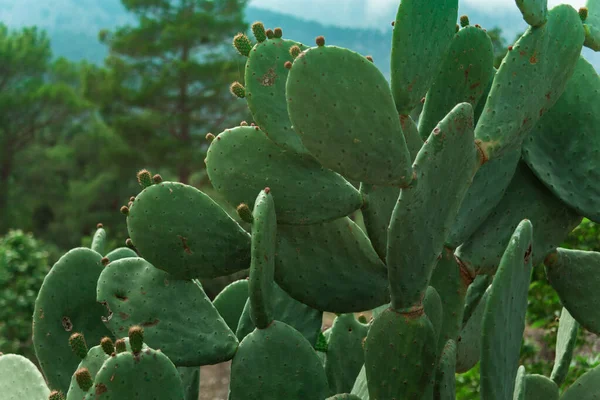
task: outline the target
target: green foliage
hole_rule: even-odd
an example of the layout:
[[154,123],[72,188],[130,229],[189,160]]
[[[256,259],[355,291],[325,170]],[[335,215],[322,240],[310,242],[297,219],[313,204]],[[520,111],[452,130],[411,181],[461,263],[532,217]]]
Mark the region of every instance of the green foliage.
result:
[[33,313],[36,296],[49,269],[52,250],[49,246],[35,239],[32,234],[17,230],[11,230],[5,236],[0,238],[0,353],[12,353],[21,354],[33,360],[34,356],[31,339],[32,334],[31,325],[31,317]]

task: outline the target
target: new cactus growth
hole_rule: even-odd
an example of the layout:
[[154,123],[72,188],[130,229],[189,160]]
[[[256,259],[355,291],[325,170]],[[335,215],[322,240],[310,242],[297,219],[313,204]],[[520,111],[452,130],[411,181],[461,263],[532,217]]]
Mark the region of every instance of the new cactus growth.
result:
[[[493,66],[493,47],[485,30],[458,15],[458,0],[401,0],[393,26],[390,83],[368,56],[330,44],[320,35],[310,47],[284,37],[281,28],[267,29],[258,21],[250,27],[256,43],[241,32],[232,41],[246,62],[243,83],[230,86],[238,101],[246,101],[253,120],[207,137],[206,173],[227,210],[201,190],[141,170],[137,176],[141,189],[122,209],[130,238],[124,247],[108,251],[105,228],[98,226],[91,247],[73,249],[52,267],[37,297],[33,329],[35,350],[49,388],[37,371],[13,356],[0,356],[0,394],[10,400],[47,399],[51,389],[67,393],[67,400],[190,399],[197,396],[199,366],[232,360],[229,400],[325,400],[455,399],[455,372],[462,373],[481,362],[481,399],[557,399],[567,373],[580,328],[600,335],[599,293],[600,253],[556,248],[584,217],[600,222],[599,76],[581,54],[582,46],[600,49],[600,0],[589,0],[585,12],[564,4],[549,9],[545,0],[516,0],[516,5],[530,27],[510,49],[497,71]],[[531,374],[517,364],[523,336],[530,273],[543,261],[548,278],[563,303],[554,369],[549,377]],[[600,367],[594,368],[563,393],[561,400],[592,400],[600,394]],[[198,279],[221,277],[249,271],[249,278],[232,282],[211,303]],[[338,313],[332,327],[322,332],[323,312]],[[19,368],[18,385],[7,381],[4,369]],[[15,395],[17,389],[31,390],[32,396]],[[352,315],[371,311],[371,320]],[[229,216],[237,208],[238,221]]]

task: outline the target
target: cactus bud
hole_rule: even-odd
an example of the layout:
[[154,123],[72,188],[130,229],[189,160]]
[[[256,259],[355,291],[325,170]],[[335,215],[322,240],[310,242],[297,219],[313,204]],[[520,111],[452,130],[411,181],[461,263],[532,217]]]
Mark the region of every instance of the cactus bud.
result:
[[131,196],[130,199],[131,202],[135,201],[135,196]]
[[267,39],[266,35],[265,28],[262,22],[256,22],[253,23],[251,27],[253,34],[255,38],[259,43],[263,42]]
[[86,368],[79,368],[75,373],[76,380],[78,385],[82,391],[86,392],[92,387],[93,383],[91,375],[88,369]]
[[269,187],[265,187],[264,190],[265,194],[269,194],[271,189]]
[[583,22],[585,22],[587,20],[588,16],[588,8],[586,7],[581,7],[578,12],[580,17],[582,21]]
[[72,350],[76,355],[82,359],[86,357],[88,350],[87,344],[86,344],[84,336],[80,333],[75,333],[70,336],[69,341]]
[[461,25],[457,24],[456,25],[455,31],[458,32],[459,32],[460,28],[460,26]]
[[102,223],[98,223],[97,225],[97,229],[99,229],[103,228],[103,224]]
[[215,135],[211,133],[207,133],[205,137],[208,142],[211,142],[215,139]]
[[126,206],[129,208],[131,208],[133,204],[133,201],[129,201],[128,205]]
[[54,390],[54,391],[51,392],[48,398],[48,400],[65,400],[64,394],[62,392]]
[[102,265],[107,266],[110,262],[110,261],[107,257],[103,257],[101,260]]
[[129,213],[129,208],[127,206],[123,206],[120,208],[120,212],[125,215],[127,216]]
[[240,126],[248,126],[248,123],[245,121],[241,121],[240,124]]
[[163,180],[161,176],[162,175],[156,174],[155,174],[152,179],[155,184],[160,184]]
[[239,98],[244,98],[245,96],[245,90],[244,86],[240,83],[236,81],[237,82],[232,83],[230,87],[230,92],[235,96]]
[[395,22],[397,21],[393,21],[392,20],[391,25],[393,28],[395,26]]
[[111,355],[115,350],[113,342],[109,337],[106,337],[102,338],[100,343],[101,347],[103,350],[107,355]]
[[268,39],[272,39],[274,37],[274,33],[273,30],[269,29],[266,31],[266,35]]
[[323,36],[319,36],[316,38],[316,42],[317,46],[322,47],[325,45],[325,38]]
[[289,51],[292,58],[296,59],[301,52],[300,46],[295,45],[291,47]]
[[151,173],[147,170],[146,169],[142,169],[137,173],[137,177],[139,184],[144,188],[148,188],[146,187],[152,186],[153,182],[152,181],[152,177]]
[[289,61],[287,61],[284,63],[284,67],[287,69],[291,69],[293,64]]
[[236,209],[238,214],[242,220],[248,223],[252,223],[253,221],[253,217],[252,212],[247,204],[243,203],[242,203],[238,205]]
[[118,339],[115,343],[116,354],[117,353],[122,353],[126,351],[126,343],[124,339]]
[[125,245],[128,247],[133,249],[134,247],[134,245],[131,239],[132,238],[127,238],[125,242]]
[[479,29],[483,28],[480,26],[482,25],[476,24],[474,26]]
[[374,63],[374,60],[372,56],[368,55],[369,56],[366,56],[367,61],[368,60],[372,63]]
[[237,51],[242,55],[247,57],[249,54],[252,48],[252,44],[248,37],[244,34],[243,33],[239,33],[234,37],[233,42],[233,44]]
[[128,334],[131,348],[133,353],[139,353],[142,349],[144,337],[144,332],[142,327],[138,326],[132,326],[129,330]]
[[460,23],[461,27],[466,27],[470,25],[469,19],[467,15],[462,15],[460,18]]
[[278,27],[274,29],[274,37],[277,38],[282,38],[283,35],[282,30],[282,29]]

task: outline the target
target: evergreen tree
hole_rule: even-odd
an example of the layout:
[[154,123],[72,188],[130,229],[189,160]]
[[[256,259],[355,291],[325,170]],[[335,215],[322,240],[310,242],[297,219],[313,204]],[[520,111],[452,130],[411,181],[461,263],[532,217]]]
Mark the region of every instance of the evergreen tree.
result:
[[182,183],[189,183],[192,173],[204,170],[205,133],[222,129],[246,116],[245,104],[235,102],[228,90],[231,82],[243,76],[243,60],[235,56],[231,44],[232,36],[247,29],[244,19],[245,0],[122,0],[123,5],[137,17],[137,25],[121,27],[113,32],[100,31],[100,40],[109,46],[110,54],[106,61],[107,70],[97,69],[88,74],[88,95],[98,103],[103,117],[129,145],[137,149],[140,167],[159,167],[162,174],[168,171]]

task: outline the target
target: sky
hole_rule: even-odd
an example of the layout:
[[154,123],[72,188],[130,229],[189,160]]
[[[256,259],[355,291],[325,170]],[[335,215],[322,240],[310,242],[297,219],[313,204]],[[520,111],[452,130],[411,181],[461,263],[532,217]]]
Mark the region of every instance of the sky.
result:
[[[400,0],[276,0],[251,0],[250,5],[284,13],[292,14],[323,23],[345,26],[352,26],[364,28],[371,27],[371,28],[385,25],[392,20]],[[493,14],[504,13],[519,13],[514,0],[461,0],[460,4],[474,8],[483,13]],[[549,7],[564,3],[569,4],[577,9],[585,5],[586,0],[548,0]],[[360,9],[361,21],[356,21],[355,17],[357,9]]]

